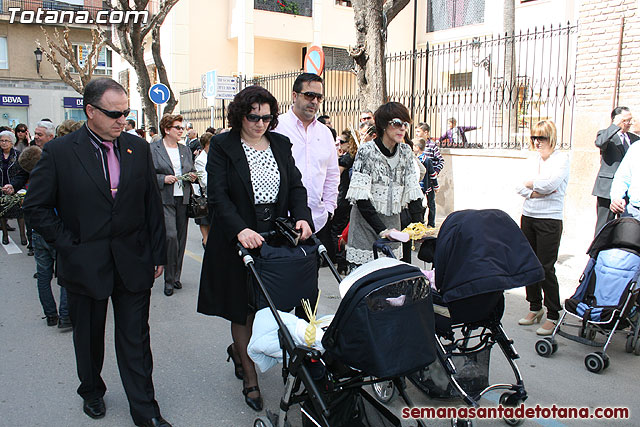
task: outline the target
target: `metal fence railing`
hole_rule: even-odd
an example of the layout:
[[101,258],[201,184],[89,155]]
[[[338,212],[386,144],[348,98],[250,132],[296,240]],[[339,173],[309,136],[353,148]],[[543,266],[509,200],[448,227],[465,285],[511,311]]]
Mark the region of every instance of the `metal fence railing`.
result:
[[[573,130],[573,114],[575,102],[575,59],[577,26],[568,24],[561,26],[528,30],[509,35],[488,36],[441,44],[427,45],[426,49],[389,55],[386,59],[387,83],[389,100],[401,102],[410,109],[414,123],[425,122],[430,125],[432,137],[439,137],[446,132],[448,119],[455,118],[458,126],[473,126],[478,129],[466,133],[468,143],[461,148],[527,149],[531,125],[540,120],[553,120],[558,130],[558,147],[564,149],[570,149]],[[325,97],[319,113],[329,115],[337,131],[357,125],[360,108],[357,92],[356,76],[352,69],[327,69],[323,73]],[[217,99],[214,108],[208,107],[198,88],[180,92],[180,110],[187,120],[223,128],[224,103]],[[241,78],[241,87],[252,84],[264,86],[278,99],[281,113],[290,107],[293,82],[300,71],[296,70],[249,79]],[[443,147],[459,147],[444,139],[440,142]]]

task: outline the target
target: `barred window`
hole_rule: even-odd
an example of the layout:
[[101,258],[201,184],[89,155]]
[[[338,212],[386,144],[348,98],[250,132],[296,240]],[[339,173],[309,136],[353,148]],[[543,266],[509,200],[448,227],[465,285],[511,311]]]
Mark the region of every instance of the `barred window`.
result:
[[466,72],[464,73],[455,73],[449,74],[449,91],[460,91],[471,90],[472,86],[472,72]]
[[353,60],[346,49],[329,47],[323,47],[323,51],[325,55],[325,69],[332,69],[349,70],[353,68]]
[[484,23],[485,0],[428,0],[427,9],[427,32],[431,32],[480,23]]

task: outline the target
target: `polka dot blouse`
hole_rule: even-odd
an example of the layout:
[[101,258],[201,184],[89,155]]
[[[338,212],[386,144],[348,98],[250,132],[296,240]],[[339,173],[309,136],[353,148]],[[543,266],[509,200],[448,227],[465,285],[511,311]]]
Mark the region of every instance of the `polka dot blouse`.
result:
[[280,174],[277,163],[269,146],[266,150],[257,150],[251,147],[242,140],[242,144],[249,166],[254,196],[254,204],[267,204],[276,203],[280,184]]

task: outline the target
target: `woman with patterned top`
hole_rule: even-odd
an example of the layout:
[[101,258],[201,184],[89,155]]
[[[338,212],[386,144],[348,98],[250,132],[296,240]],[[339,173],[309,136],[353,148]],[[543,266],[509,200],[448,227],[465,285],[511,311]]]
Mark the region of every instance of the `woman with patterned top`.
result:
[[[409,207],[412,222],[420,222],[422,210],[421,202],[423,195],[419,185],[419,177],[414,164],[415,160],[410,146],[402,143],[409,127],[410,115],[406,107],[396,102],[390,102],[381,106],[374,114],[377,138],[363,144],[358,149],[353,166],[350,186],[346,197],[352,203],[346,259],[352,266],[361,265],[373,259],[373,243],[379,238],[388,236],[389,232],[400,228],[400,214],[403,208]],[[402,252],[400,243],[392,243],[392,248],[397,258],[401,258]]]
[[232,344],[227,348],[228,360],[233,359],[236,377],[243,380],[243,395],[248,406],[257,411],[263,407],[255,367],[247,352],[255,313],[254,294],[251,280],[236,250],[237,242],[249,250],[259,248],[265,240],[259,233],[274,230],[273,219],[290,215],[296,219],[296,226],[301,232],[301,240],[311,236],[312,215],[307,205],[307,193],[291,153],[291,144],[286,136],[270,131],[277,126],[278,107],[276,99],[264,88],[252,85],[240,91],[229,106],[228,117],[232,131],[215,136],[212,140],[206,168],[208,175],[208,199],[213,215],[210,235],[203,260],[198,303],[198,312],[208,315],[219,316],[231,321]]

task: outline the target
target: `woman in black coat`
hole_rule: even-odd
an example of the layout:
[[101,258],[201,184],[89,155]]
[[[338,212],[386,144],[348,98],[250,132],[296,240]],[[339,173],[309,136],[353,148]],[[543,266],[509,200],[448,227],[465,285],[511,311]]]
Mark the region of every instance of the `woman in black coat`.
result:
[[214,137],[211,141],[207,164],[208,182],[208,199],[214,214],[203,262],[198,303],[198,312],[209,315],[219,316],[231,321],[233,343],[227,349],[228,356],[233,359],[236,377],[243,379],[243,393],[247,404],[258,412],[262,407],[255,366],[247,354],[247,347],[251,334],[255,310],[251,305],[253,292],[248,291],[251,281],[235,247],[238,242],[248,249],[257,249],[264,240],[258,233],[273,229],[273,218],[291,216],[297,220],[296,227],[301,230],[301,238],[306,240],[311,234],[312,215],[307,205],[307,194],[291,153],[291,144],[287,137],[270,131],[276,127],[278,111],[277,101],[265,88],[251,85],[237,94],[229,107],[228,117],[232,130]]
[[[13,195],[24,187],[29,177],[28,173],[22,169],[18,162],[19,152],[14,147],[16,140],[15,135],[9,131],[0,132],[0,194],[8,196]],[[0,227],[2,230],[2,245],[9,245],[7,218],[18,218],[21,242],[22,245],[27,245],[27,240],[25,234],[25,230],[24,219],[19,205],[14,205],[8,208],[0,204]]]

